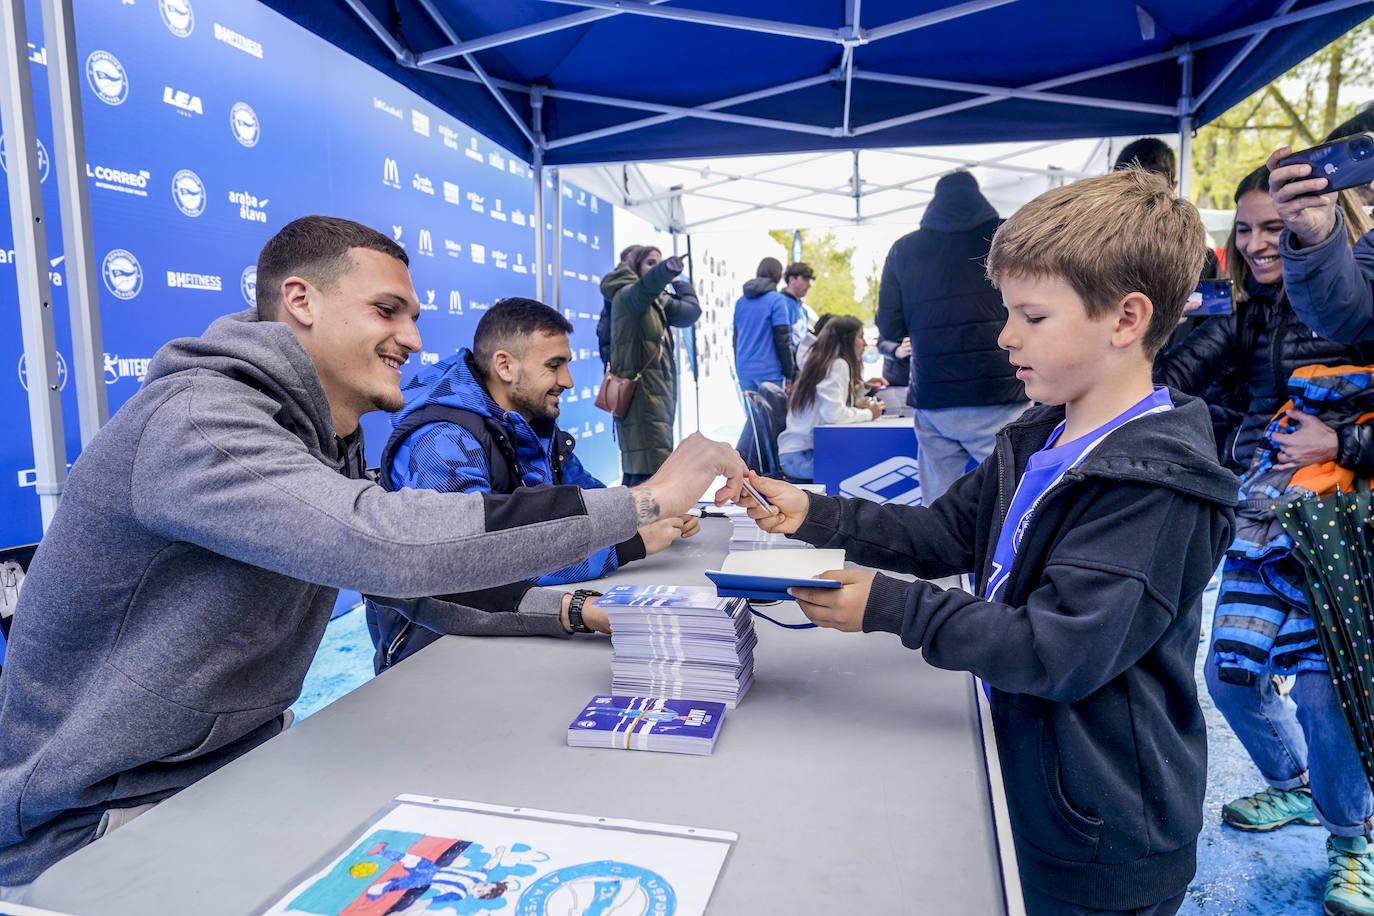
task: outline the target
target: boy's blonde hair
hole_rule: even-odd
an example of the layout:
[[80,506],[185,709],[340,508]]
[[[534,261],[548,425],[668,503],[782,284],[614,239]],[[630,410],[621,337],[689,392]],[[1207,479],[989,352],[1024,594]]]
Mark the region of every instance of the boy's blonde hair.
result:
[[988,279],[997,287],[1003,277],[1058,278],[1068,283],[1082,300],[1090,319],[1105,315],[1128,293],[1144,293],[1154,306],[1153,316],[1141,342],[1145,355],[1152,357],[1161,349],[1177,325],[1188,295],[1195,289],[1204,263],[1207,240],[1200,216],[1193,204],[1177,198],[1162,176],[1133,167],[1051,190],[1028,202],[1000,227],[993,239],[987,263]]

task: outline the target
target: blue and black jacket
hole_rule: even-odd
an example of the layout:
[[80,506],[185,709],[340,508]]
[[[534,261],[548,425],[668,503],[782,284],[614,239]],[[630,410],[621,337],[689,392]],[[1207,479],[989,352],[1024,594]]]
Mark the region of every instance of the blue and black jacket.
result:
[[[393,431],[381,455],[379,483],[389,491],[403,488],[475,493],[512,493],[522,487],[568,484],[585,489],[604,488],[604,484],[586,471],[574,454],[575,438],[550,420],[529,421],[519,413],[506,411],[494,400],[474,370],[471,351],[465,348],[452,358],[420,371],[403,389],[406,405],[393,416]],[[628,541],[595,551],[583,561],[542,576],[502,586],[443,597],[451,602],[495,613],[518,613],[521,602],[532,588],[595,579],[612,573],[622,564],[646,556],[643,541],[637,534]],[[442,634],[412,623],[398,611],[369,599],[367,606],[368,626],[377,650],[376,666],[379,671],[416,652]]]

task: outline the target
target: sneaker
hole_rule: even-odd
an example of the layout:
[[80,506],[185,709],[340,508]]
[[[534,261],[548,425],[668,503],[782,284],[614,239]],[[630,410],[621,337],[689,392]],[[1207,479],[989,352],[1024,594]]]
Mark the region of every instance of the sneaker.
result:
[[1326,843],[1330,868],[1323,901],[1325,916],[1371,916],[1374,912],[1374,851],[1370,850],[1368,836],[1346,837],[1331,836]]
[[1319,824],[1314,812],[1310,790],[1304,786],[1292,789],[1269,788],[1259,793],[1237,799],[1223,806],[1221,813],[1223,822],[1236,829],[1248,832],[1268,832],[1294,822],[1314,827]]

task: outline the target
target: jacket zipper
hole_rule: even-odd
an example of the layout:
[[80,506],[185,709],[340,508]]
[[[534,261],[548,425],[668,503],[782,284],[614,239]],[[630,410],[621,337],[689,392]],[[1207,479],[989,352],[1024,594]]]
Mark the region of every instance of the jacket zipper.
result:
[[407,618],[402,628],[396,633],[388,644],[385,653],[383,668],[388,668],[392,665],[394,655],[400,648],[405,639],[414,625],[413,621]]

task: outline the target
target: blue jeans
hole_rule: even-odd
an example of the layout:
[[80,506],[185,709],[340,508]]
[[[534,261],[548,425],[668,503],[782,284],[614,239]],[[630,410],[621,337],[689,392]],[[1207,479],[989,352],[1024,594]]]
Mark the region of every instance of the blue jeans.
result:
[[1204,671],[1210,696],[1270,786],[1287,790],[1309,782],[1317,817],[1333,835],[1358,836],[1368,832],[1374,819],[1374,800],[1353,740],[1341,712],[1340,703],[1326,672],[1305,671],[1298,673],[1289,697],[1279,696],[1267,672],[1256,679],[1255,685],[1238,685],[1218,679],[1215,651],[1210,649]]
[[779,454],[779,463],[783,472],[789,477],[800,480],[811,481],[814,477],[814,449],[807,449],[802,451],[784,452]]
[[785,380],[781,378],[770,378],[762,379],[741,377],[739,381],[741,392],[750,391],[758,391],[762,383],[769,382],[774,384],[781,388],[785,388]]
[[979,463],[993,451],[997,432],[1027,409],[1028,402],[1021,401],[1009,404],[933,409],[916,409],[913,422],[918,448],[917,457],[923,504],[928,506],[965,473],[970,462]]

